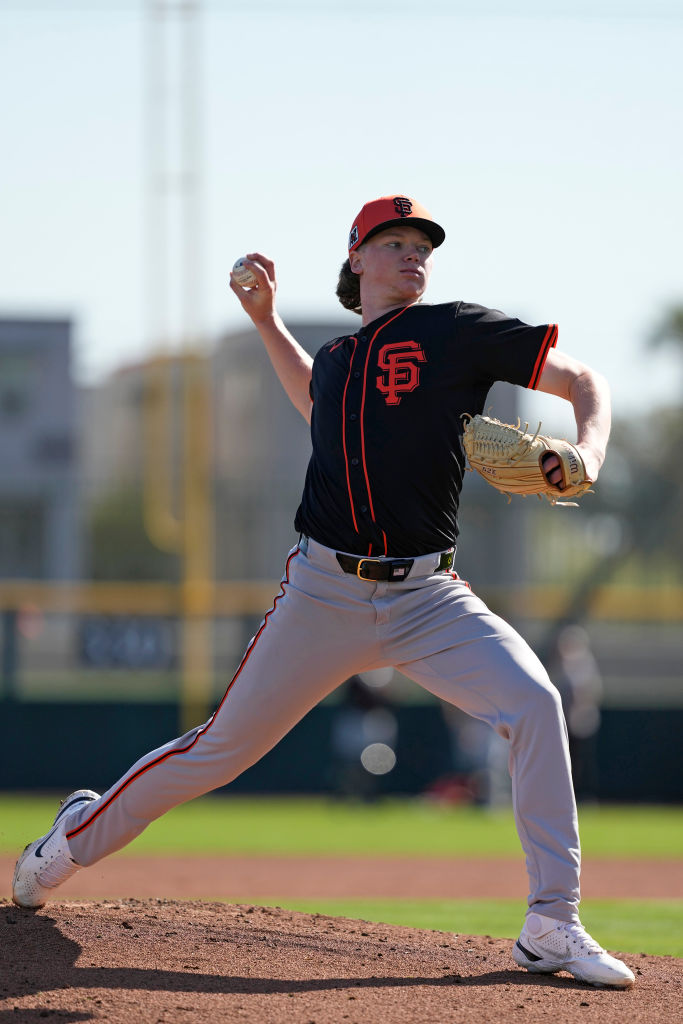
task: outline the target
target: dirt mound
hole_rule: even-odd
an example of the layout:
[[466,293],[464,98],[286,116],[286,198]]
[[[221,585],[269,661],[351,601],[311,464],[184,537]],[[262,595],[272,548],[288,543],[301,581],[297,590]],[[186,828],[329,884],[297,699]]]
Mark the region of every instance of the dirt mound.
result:
[[262,907],[155,899],[53,903],[38,911],[23,911],[6,901],[0,902],[0,1021],[35,1022],[43,1018],[66,1021],[150,1022],[249,1021],[268,1024],[371,1024],[386,1019],[399,1024],[474,1024],[478,1022],[562,1020],[563,1024],[623,1021],[648,1023],[676,1020],[682,1004],[682,960],[642,955],[625,955],[638,980],[630,991],[594,990],[564,975],[538,977],[516,968],[510,958],[510,941],[391,926]]

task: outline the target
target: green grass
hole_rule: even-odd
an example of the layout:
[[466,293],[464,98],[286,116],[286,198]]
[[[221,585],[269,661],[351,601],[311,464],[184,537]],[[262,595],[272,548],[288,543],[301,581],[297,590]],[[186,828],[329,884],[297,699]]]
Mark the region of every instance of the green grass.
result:
[[[292,910],[464,934],[483,935],[504,938],[516,938],[521,928],[524,910],[519,901],[471,901],[349,900],[286,900],[278,905]],[[623,952],[683,957],[683,901],[633,901],[583,901],[582,906],[582,923],[606,948]]]
[[[317,798],[255,798],[208,796],[177,808],[157,821],[127,849],[136,854],[235,853],[310,855],[477,856],[489,858],[521,855],[511,810],[490,811],[472,807],[449,807],[418,799],[388,799],[368,804]],[[584,856],[608,858],[677,858],[683,851],[683,809],[676,807],[634,806],[586,806],[579,811]],[[59,798],[18,794],[0,795],[0,851],[11,852],[45,831],[54,816]]]
[[[140,855],[204,854],[409,856],[522,857],[510,809],[491,811],[469,807],[449,807],[417,799],[389,799],[370,804],[344,802],[318,798],[254,798],[210,796],[179,807],[154,823],[125,852]],[[357,900],[283,901],[281,905],[293,909],[439,930],[513,938],[519,933],[523,901]],[[679,858],[683,849],[683,809],[676,807],[587,806],[579,809],[584,856],[600,858]],[[581,917],[586,927],[608,948],[624,951],[683,956],[683,901],[583,901]],[[0,852],[15,854],[27,842],[46,831],[55,813],[59,797],[27,794],[0,794]]]

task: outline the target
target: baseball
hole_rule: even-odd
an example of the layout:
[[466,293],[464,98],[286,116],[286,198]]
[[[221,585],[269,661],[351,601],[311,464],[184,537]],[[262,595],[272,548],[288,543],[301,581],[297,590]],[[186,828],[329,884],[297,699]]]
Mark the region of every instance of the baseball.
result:
[[254,274],[248,268],[244,266],[246,258],[244,257],[237,260],[234,264],[232,270],[233,276],[236,283],[242,287],[252,287],[257,286],[258,282]]

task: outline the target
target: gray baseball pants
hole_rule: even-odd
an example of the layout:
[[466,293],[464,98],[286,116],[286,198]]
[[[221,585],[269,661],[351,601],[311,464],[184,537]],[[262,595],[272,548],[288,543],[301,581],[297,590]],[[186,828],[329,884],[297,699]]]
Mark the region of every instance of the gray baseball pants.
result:
[[206,723],[143,757],[99,799],[75,814],[66,837],[73,857],[82,866],[90,865],[132,841],[152,821],[173,807],[230,782],[272,748],[311,708],[352,674],[392,665],[428,690],[488,724],[509,741],[514,814],[529,876],[528,904],[537,911],[565,921],[578,921],[580,850],[566,729],[559,696],[534,652],[506,622],[491,612],[453,572],[434,573],[439,554],[418,557],[406,581],[373,583],[343,572],[333,551],[309,539],[305,553],[299,545],[290,552],[279,593],[249,647],[216,712]]

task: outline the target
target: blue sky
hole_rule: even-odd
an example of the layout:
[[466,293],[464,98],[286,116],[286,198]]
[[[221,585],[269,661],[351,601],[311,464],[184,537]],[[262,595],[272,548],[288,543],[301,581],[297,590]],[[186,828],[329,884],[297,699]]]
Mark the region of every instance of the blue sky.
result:
[[[683,144],[683,14],[680,4],[663,0],[577,0],[573,3],[434,0],[424,6],[399,0],[343,3],[205,0],[201,7],[201,131],[196,153],[202,184],[198,319],[206,342],[246,321],[227,285],[228,268],[245,250],[261,249],[277,261],[280,309],[285,319],[343,317],[333,292],[350,222],[364,200],[395,191],[417,197],[447,229],[427,297],[434,301],[462,298],[503,309],[533,322],[558,321],[561,347],[605,372],[612,384],[617,413],[680,400],[681,369],[672,352],[647,352],[644,341],[666,306],[683,302],[682,218]],[[145,239],[145,6],[144,2],[0,0],[0,93],[3,97],[3,144],[0,159],[0,316],[30,313],[72,315],[76,322],[75,372],[82,381],[96,380],[121,365],[144,357],[152,348],[147,312],[150,277]]]

